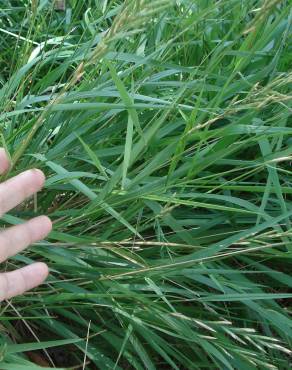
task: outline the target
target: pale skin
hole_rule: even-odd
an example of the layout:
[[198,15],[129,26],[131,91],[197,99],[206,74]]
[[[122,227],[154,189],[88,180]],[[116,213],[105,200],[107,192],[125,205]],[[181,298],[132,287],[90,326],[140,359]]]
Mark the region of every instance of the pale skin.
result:
[[[0,231],[0,262],[5,262],[8,258],[17,254],[32,244],[45,238],[52,229],[52,224],[49,218],[45,216],[39,216],[19,225]],[[0,184],[0,217],[37,192],[42,189],[45,179],[44,175],[40,170],[35,169],[24,172]],[[48,268],[46,264],[38,262],[13,271],[0,273],[0,302],[21,294],[43,283],[48,274]],[[3,174],[8,170],[10,163],[4,150],[0,148],[0,173]]]

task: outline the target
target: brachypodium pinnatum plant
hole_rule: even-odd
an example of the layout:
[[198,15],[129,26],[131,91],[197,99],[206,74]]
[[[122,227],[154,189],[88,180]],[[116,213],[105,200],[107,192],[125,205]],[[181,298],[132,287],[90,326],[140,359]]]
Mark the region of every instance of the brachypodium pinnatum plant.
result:
[[1,304],[1,369],[22,370],[51,368],[100,369],[289,369],[292,337],[291,312],[291,237],[292,195],[291,54],[291,2],[283,0],[152,0],[24,1],[0,0],[0,119],[2,144],[11,155],[12,165],[8,177],[32,167],[40,167],[48,175],[45,188],[38,196],[2,218],[2,226],[19,223],[33,215],[47,213],[55,224],[49,238],[8,262],[3,268],[9,269],[38,260],[47,262],[52,272],[47,283],[34,291]]

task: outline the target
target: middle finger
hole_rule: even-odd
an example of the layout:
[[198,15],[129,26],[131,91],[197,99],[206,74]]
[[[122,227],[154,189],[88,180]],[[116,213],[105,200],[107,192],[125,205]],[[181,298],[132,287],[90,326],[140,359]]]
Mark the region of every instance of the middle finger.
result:
[[51,230],[52,224],[49,218],[45,216],[39,216],[24,223],[16,226],[11,227],[4,231],[0,232],[0,262],[4,261],[10,257],[18,253],[31,244],[41,240],[46,237]]
[[45,181],[45,177],[41,170],[33,169],[24,172],[0,184],[0,217],[7,212],[22,202],[28,197],[29,197],[41,189]]

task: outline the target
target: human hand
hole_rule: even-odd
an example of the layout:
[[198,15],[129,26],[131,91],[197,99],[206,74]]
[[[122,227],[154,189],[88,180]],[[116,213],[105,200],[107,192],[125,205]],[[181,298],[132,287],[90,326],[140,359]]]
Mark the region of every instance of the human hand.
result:
[[[32,219],[22,224],[3,230],[0,234],[0,262],[4,262],[8,258],[20,252],[31,244],[43,239],[51,230],[52,224],[49,218],[45,216],[41,216]],[[39,170],[35,169],[26,171],[0,184],[0,217],[26,199],[41,189],[45,180],[45,175]],[[23,268],[10,272],[0,273],[0,301],[11,298],[35,287],[42,283],[46,278],[48,274],[48,267],[43,263],[34,263]],[[9,167],[9,162],[4,150],[0,148],[0,173],[4,173]]]

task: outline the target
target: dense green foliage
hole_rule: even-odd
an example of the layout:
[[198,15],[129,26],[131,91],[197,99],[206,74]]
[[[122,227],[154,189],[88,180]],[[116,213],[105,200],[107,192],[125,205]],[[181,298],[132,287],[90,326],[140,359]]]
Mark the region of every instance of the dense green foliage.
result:
[[54,222],[54,229],[49,238],[8,262],[4,268],[12,269],[37,259],[49,263],[51,274],[48,282],[38,289],[1,305],[1,369],[21,370],[40,369],[40,357],[49,367],[91,369],[289,369],[292,328],[289,312],[291,308],[291,244],[292,191],[291,162],[292,156],[291,91],[291,2],[274,0],[164,0],[94,1],[68,0],[63,11],[62,2],[0,0],[0,111],[1,139],[12,157],[13,166],[9,176],[31,167],[40,167],[47,175],[46,187],[36,198],[2,218],[3,224],[15,224],[36,214],[48,214]]

